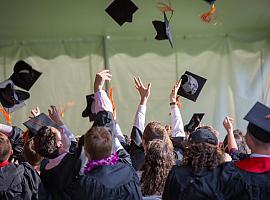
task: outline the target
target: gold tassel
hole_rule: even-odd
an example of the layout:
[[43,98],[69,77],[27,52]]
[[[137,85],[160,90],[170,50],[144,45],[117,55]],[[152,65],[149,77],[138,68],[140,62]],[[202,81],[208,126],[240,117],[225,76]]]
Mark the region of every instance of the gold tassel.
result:
[[11,118],[10,114],[3,109],[5,108],[0,108],[0,112],[2,112],[2,113],[5,118],[6,122],[8,125],[12,125]]
[[202,14],[201,17],[202,20],[207,23],[210,23],[214,14],[215,14],[216,10],[215,4],[212,4],[210,10],[207,12]]
[[159,2],[157,7],[159,8],[162,13],[169,12],[174,12],[173,8],[171,7],[172,6],[161,2]]

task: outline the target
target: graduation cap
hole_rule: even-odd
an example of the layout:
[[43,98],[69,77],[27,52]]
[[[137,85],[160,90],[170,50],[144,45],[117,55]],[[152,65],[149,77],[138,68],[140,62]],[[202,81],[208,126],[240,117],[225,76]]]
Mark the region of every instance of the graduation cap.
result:
[[199,125],[202,119],[205,114],[203,113],[194,113],[188,124],[184,127],[186,131],[190,132],[190,133],[194,131]]
[[19,90],[14,89],[14,84],[11,80],[7,80],[1,83],[0,84],[0,101],[2,105],[6,112],[11,113],[19,109],[25,105],[24,101],[28,99],[30,96],[31,95],[27,92]]
[[29,130],[32,134],[36,134],[43,126],[50,126],[55,128],[59,130],[61,130],[60,129],[59,125],[46,115],[47,114],[42,113],[41,114],[23,123]]
[[89,117],[89,121],[92,122],[90,121],[95,121],[96,116],[95,109],[95,99],[94,94],[90,94],[92,95],[87,95],[86,98],[87,106],[82,113],[82,117]]
[[168,39],[171,46],[173,48],[172,36],[171,29],[169,25],[169,21],[167,17],[165,12],[163,13],[164,15],[164,21],[157,21],[159,20],[152,21],[152,23],[157,33],[157,35],[155,37],[156,40],[164,40]]
[[263,104],[259,102],[257,102],[247,114],[247,115],[243,118],[249,122],[248,128],[250,132],[254,137],[263,142],[268,143],[270,142],[270,108]]
[[216,0],[202,0],[204,1],[211,5],[214,4]]
[[214,145],[216,145],[218,144],[218,140],[215,134],[213,133],[208,129],[202,128],[200,128],[190,134],[188,141],[194,143],[206,143]]
[[132,18],[134,13],[138,10],[138,7],[130,0],[115,0],[104,10],[121,26],[126,22],[132,22]]
[[37,80],[42,73],[37,71],[38,70],[33,69],[30,65],[25,62],[21,60],[15,64],[13,71],[14,71],[10,78],[8,79],[12,80],[15,85],[28,91],[30,90],[30,89]]
[[197,99],[207,79],[187,71],[186,71],[184,75],[181,76],[181,85],[177,93],[179,95],[195,102],[196,102]]

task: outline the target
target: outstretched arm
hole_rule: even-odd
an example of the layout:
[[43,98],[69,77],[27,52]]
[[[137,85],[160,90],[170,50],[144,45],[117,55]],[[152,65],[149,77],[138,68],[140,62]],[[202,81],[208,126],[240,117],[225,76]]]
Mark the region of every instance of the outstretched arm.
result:
[[61,118],[60,110],[55,106],[51,105],[49,109],[48,108],[49,117],[55,122],[63,129],[63,133],[67,136],[70,141],[74,141],[75,143],[76,139],[74,135],[63,122]]
[[223,122],[223,125],[227,132],[227,139],[228,147],[228,151],[229,153],[232,149],[237,150],[238,150],[238,147],[236,141],[234,137],[233,131],[233,127],[232,122],[233,124],[233,118],[232,118],[228,116],[226,116]]
[[137,146],[140,146],[141,144],[142,134],[144,130],[145,121],[146,105],[151,92],[151,83],[149,83],[147,87],[144,86],[139,76],[138,78],[134,78],[135,83],[135,87],[138,91],[140,95],[140,102],[137,111],[135,115],[134,123],[131,135],[131,139],[134,141]]
[[170,102],[171,118],[172,136],[173,137],[185,137],[184,126],[183,127],[183,122],[180,111],[177,105],[177,91],[178,91],[181,84],[181,80],[178,80],[175,85],[174,85],[170,94]]

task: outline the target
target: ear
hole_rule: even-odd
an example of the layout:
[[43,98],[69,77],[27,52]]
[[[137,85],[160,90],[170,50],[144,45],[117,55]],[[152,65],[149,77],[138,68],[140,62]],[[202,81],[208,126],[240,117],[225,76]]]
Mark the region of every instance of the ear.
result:
[[13,153],[13,149],[11,149],[10,154],[10,156],[13,155],[14,151]]
[[60,148],[64,147],[63,146],[63,145],[62,141],[58,141],[57,143],[57,147]]

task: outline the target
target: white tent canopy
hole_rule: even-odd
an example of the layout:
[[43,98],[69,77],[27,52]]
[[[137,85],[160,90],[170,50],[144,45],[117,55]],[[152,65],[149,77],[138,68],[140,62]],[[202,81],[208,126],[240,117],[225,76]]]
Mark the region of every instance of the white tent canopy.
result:
[[39,105],[43,112],[47,112],[47,107],[52,104],[62,106],[71,101],[75,101],[75,106],[66,110],[64,121],[77,134],[83,134],[89,127],[88,120],[81,118],[81,113],[86,105],[85,95],[92,93],[95,72],[106,67],[110,69],[113,76],[111,84],[114,90],[114,98],[116,102],[118,121],[124,133],[129,134],[132,126],[135,111],[139,102],[139,97],[133,85],[133,76],[141,76],[145,83],[152,82],[152,92],[147,109],[147,121],[157,120],[165,124],[170,123],[169,108],[169,93],[174,82],[187,70],[201,75],[209,79],[196,103],[183,99],[181,113],[186,124],[194,112],[206,112],[203,124],[211,124],[219,130],[224,132],[222,128],[222,120],[228,114],[235,118],[235,128],[239,128],[245,131],[246,122],[242,121],[244,116],[257,100],[270,105],[270,22],[269,1],[234,0],[217,0],[217,25],[203,24],[199,18],[200,14],[208,10],[209,6],[201,0],[186,0],[170,1],[175,11],[171,21],[173,32],[174,49],[170,47],[168,41],[154,41],[155,32],[151,20],[162,20],[162,15],[156,7],[157,1],[146,1],[140,0],[134,1],[140,9],[134,14],[133,23],[126,23],[121,27],[112,20],[104,11],[110,2],[97,0],[76,2],[63,1],[25,2],[2,2],[0,17],[0,81],[10,76],[16,61],[23,59],[37,69],[44,73],[31,90],[31,97],[26,106],[12,115],[13,125],[19,125],[25,121],[31,108]]

